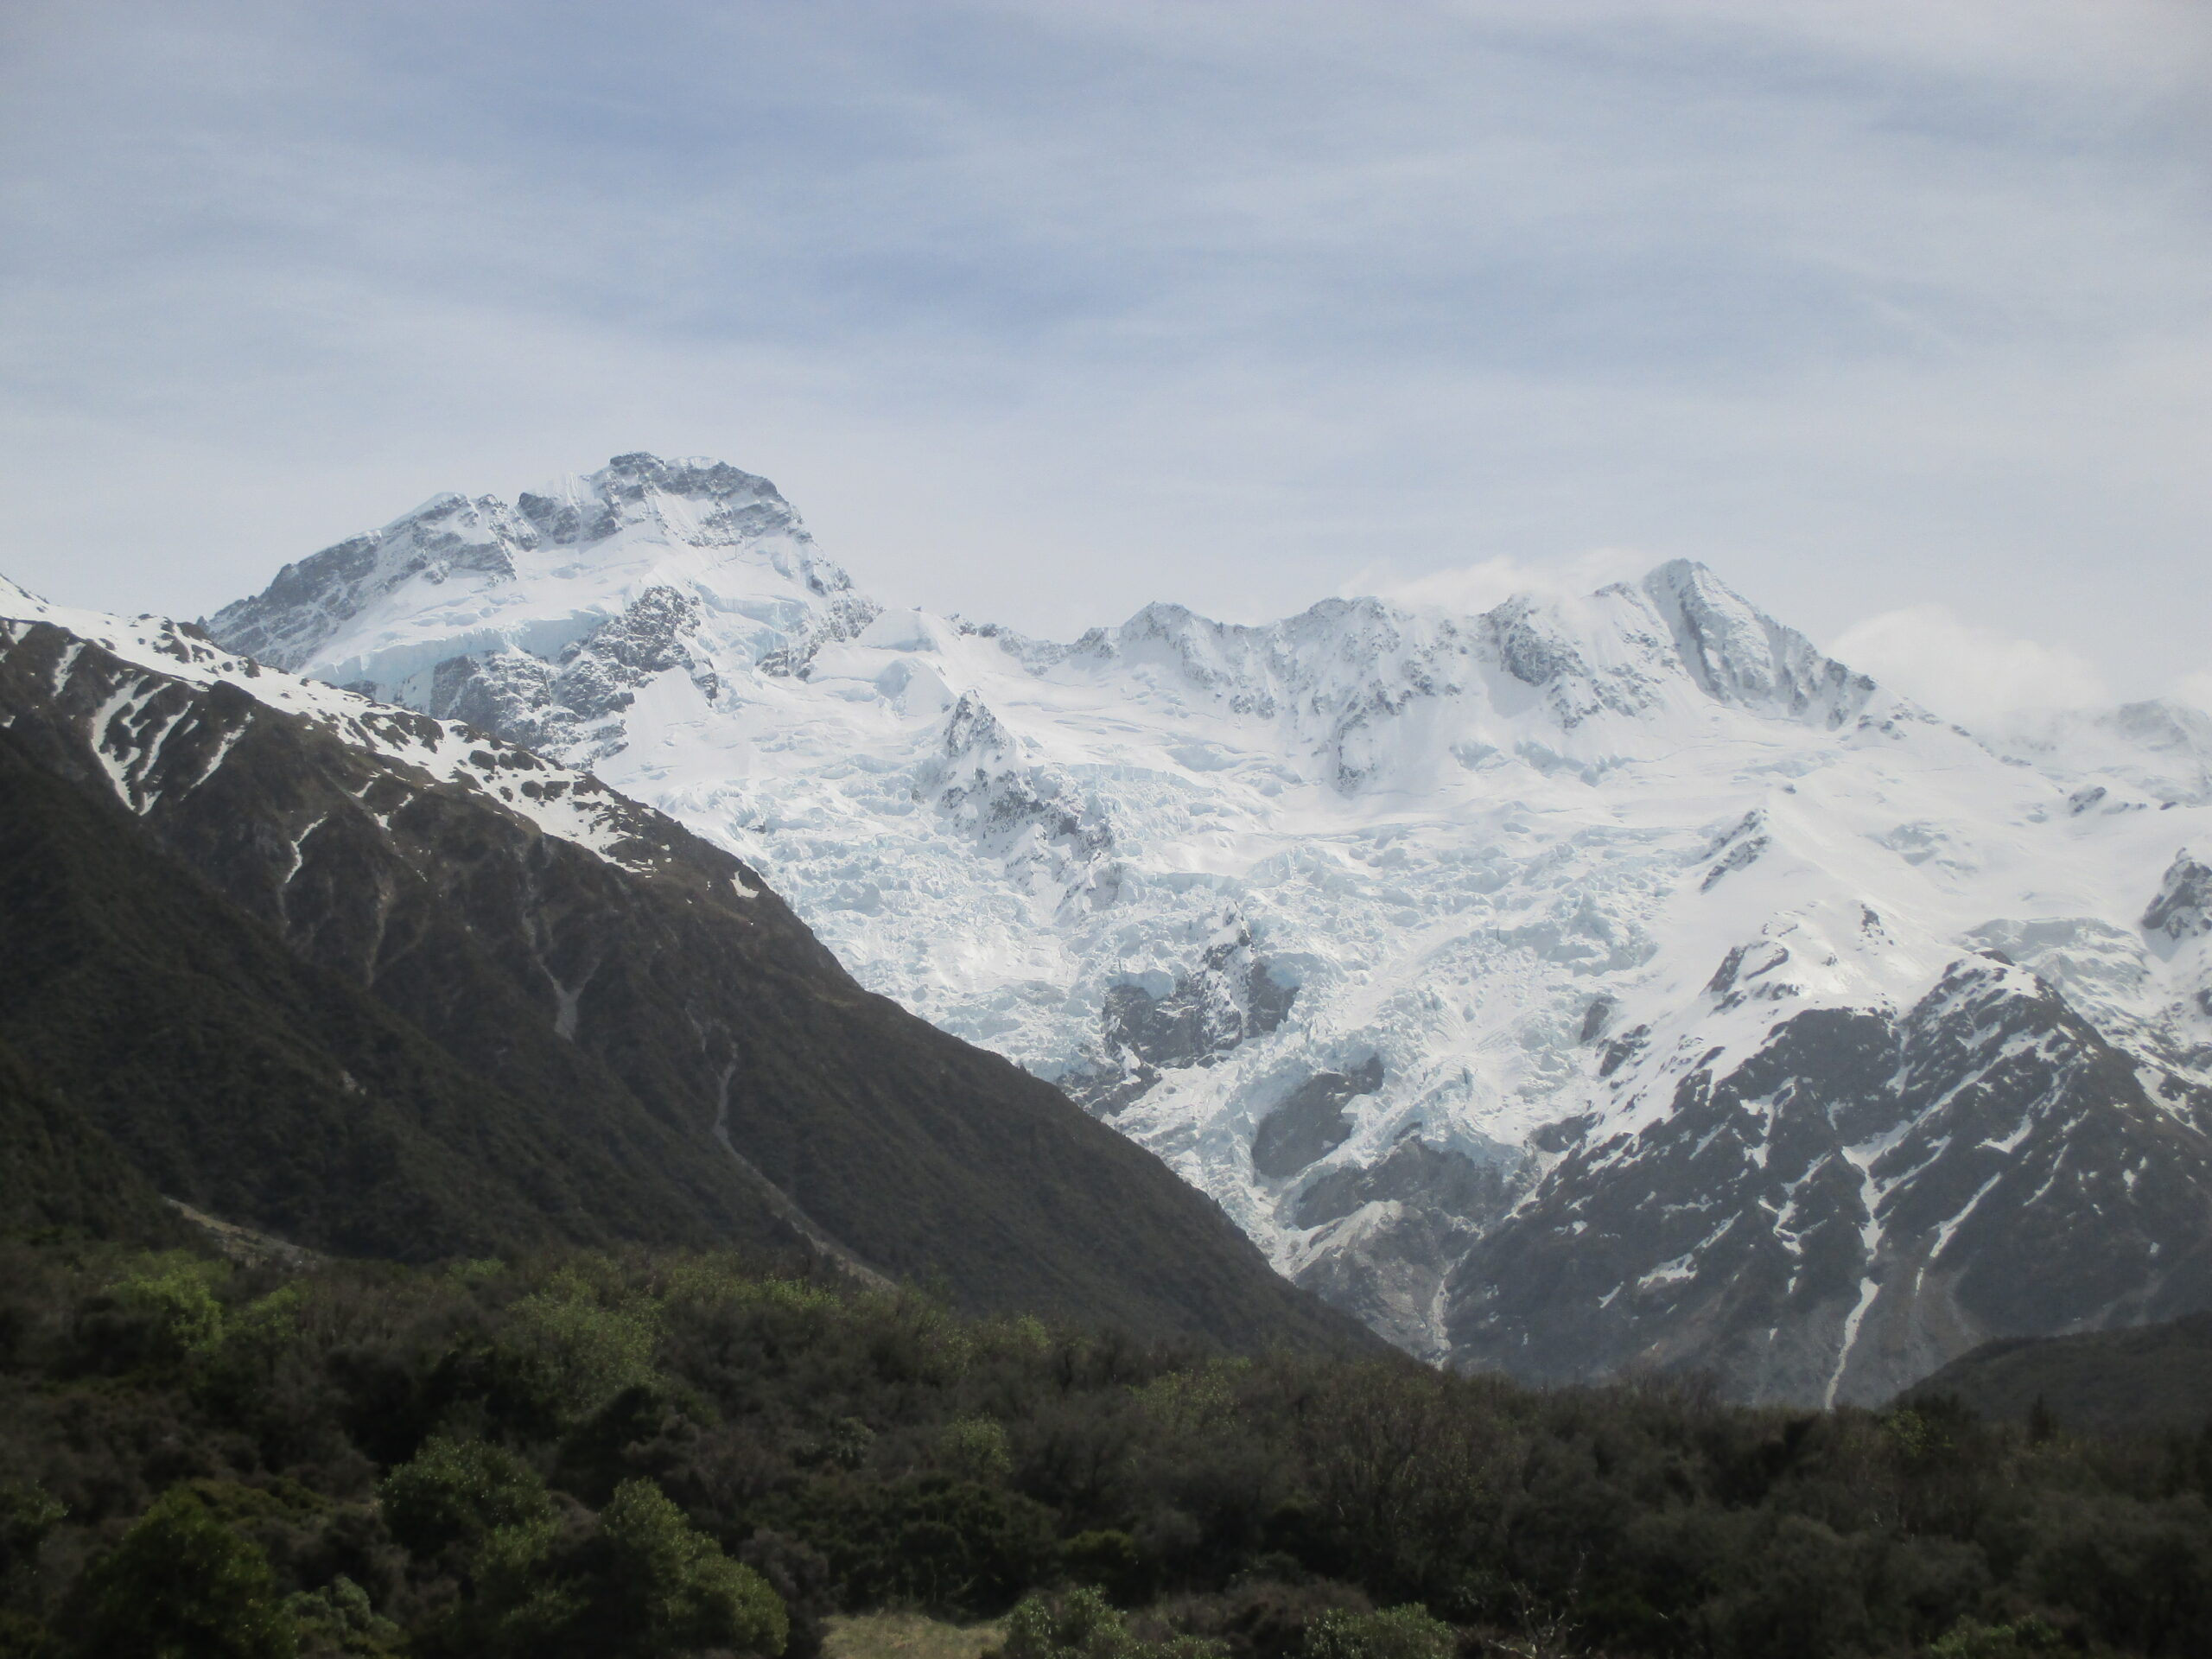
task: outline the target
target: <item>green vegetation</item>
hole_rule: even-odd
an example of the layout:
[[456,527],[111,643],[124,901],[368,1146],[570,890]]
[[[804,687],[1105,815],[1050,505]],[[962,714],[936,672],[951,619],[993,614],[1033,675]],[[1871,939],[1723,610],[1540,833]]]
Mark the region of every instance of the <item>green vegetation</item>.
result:
[[954,1624],[912,1611],[834,1615],[826,1619],[823,1643],[823,1659],[980,1659],[986,1651],[998,1648],[1003,1640],[1003,1621],[988,1621],[972,1624]]
[[353,1263],[230,1266],[186,1253],[52,1241],[0,1244],[0,1655],[448,1656],[782,1655],[792,1659],[1451,1659],[1483,1654],[2002,1659],[2039,1654],[2190,1655],[2212,1622],[2212,1431],[2115,1440],[1990,1422],[1941,1397],[1885,1413],[1743,1409],[1684,1382],[1541,1392],[1389,1359],[1237,1358],[1018,1319],[964,1319],[928,1297],[708,1255],[569,1255],[429,1268]]
[[2139,1432],[2194,1428],[2212,1408],[2212,1311],[2151,1325],[2049,1338],[2010,1339],[1987,1344],[1955,1360],[1913,1392],[1955,1395],[1988,1417],[2026,1423],[2041,1438],[2062,1430]]

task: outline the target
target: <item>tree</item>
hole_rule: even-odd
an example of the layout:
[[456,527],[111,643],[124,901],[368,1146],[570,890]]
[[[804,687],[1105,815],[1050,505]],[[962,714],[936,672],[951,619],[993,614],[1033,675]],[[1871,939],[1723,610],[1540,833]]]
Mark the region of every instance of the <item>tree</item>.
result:
[[781,1599],[758,1573],[728,1559],[712,1540],[691,1528],[678,1508],[649,1480],[630,1480],[620,1484],[599,1517],[602,1596],[620,1637],[611,1650],[646,1659],[696,1649],[734,1649],[772,1659],[784,1651],[789,1629]]
[[295,1628],[276,1595],[273,1573],[263,1551],[225,1526],[190,1489],[179,1485],[162,1495],[84,1578],[72,1624],[81,1651],[89,1656],[133,1656],[133,1659],[292,1659],[297,1649]]
[[553,1506],[542,1477],[518,1457],[499,1447],[477,1441],[460,1441],[440,1436],[427,1440],[413,1459],[391,1471],[379,1489],[383,1510],[392,1535],[414,1554],[428,1556],[454,1542],[474,1543],[496,1529],[540,1524],[550,1516]]

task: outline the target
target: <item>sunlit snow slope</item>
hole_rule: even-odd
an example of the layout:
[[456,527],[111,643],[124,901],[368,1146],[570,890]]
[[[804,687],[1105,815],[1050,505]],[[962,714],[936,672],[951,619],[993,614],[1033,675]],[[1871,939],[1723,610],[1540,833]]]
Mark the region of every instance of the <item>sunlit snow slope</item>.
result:
[[631,455],[515,502],[453,496],[296,565],[207,626],[231,649],[527,743],[671,813],[760,868],[864,983],[1062,1084],[1219,1200],[1283,1268],[1419,1352],[1560,1377],[1648,1363],[1707,1365],[1744,1395],[1809,1400],[1878,1397],[1989,1335],[2124,1322],[2212,1300],[2212,721],[2178,705],[2139,704],[2006,745],[1980,741],[1853,673],[1688,563],[1578,599],[1523,597],[1474,617],[1337,600],[1268,627],[1225,626],[1166,604],[1063,645],[921,612],[887,613],[855,592],[768,482],[719,463]]

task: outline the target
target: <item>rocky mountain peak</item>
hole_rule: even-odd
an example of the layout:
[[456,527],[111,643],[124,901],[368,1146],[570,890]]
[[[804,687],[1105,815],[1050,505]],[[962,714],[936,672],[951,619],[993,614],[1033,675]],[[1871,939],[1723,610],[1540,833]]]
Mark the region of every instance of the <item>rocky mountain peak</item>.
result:
[[1702,689],[1720,702],[1838,728],[1856,719],[1878,689],[1872,680],[1821,654],[1806,637],[1764,614],[1721,582],[1707,567],[1692,561],[1675,559],[1647,575],[1640,588],[1669,629],[1683,664]]
[[2122,704],[2103,717],[2100,723],[2147,749],[2212,760],[2212,714],[2171,699],[2155,698]]
[[730,665],[797,674],[823,639],[851,638],[877,613],[844,570],[820,554],[800,518],[770,480],[714,459],[626,453],[591,474],[565,477],[514,501],[443,493],[392,523],[285,567],[264,593],[222,609],[205,625],[226,647],[280,667],[473,720],[503,712],[502,729],[589,758],[609,739],[600,725],[656,674],[680,668],[711,698]]
[[[736,548],[785,537],[811,551],[811,539],[798,514],[770,480],[710,458],[695,457],[667,461],[644,451],[614,456],[602,469],[581,478],[565,478],[539,492],[525,492],[518,498],[517,510],[553,547],[587,548],[612,542],[626,531],[639,529],[673,543],[703,548]],[[815,553],[809,562],[824,592],[850,588],[844,573]]]
[[2146,932],[2160,934],[2174,943],[2212,933],[2212,868],[2182,849],[2166,872],[2158,894],[2141,918],[2141,925]]
[[528,518],[491,495],[474,499],[444,492],[387,524],[283,567],[261,595],[226,607],[204,625],[235,652],[289,671],[311,661],[319,647],[358,614],[412,581],[435,588],[457,577],[503,582],[516,577],[518,556],[539,544],[540,531]]

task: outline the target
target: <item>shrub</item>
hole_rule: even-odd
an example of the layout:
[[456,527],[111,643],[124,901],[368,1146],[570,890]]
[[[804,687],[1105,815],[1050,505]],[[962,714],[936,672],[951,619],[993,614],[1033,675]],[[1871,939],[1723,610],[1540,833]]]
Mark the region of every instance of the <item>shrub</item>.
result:
[[1219,1640],[1236,1659],[1304,1659],[1311,1630],[1320,1618],[1332,1611],[1361,1615],[1372,1610],[1366,1598],[1356,1586],[1325,1580],[1287,1580],[1279,1574],[1297,1573],[1296,1563],[1263,1558],[1255,1566],[1256,1573],[1275,1573],[1278,1576],[1249,1576],[1226,1590],[1211,1595],[1182,1598],[1169,1605],[1170,1616],[1175,1628]]
[[484,1443],[435,1437],[408,1463],[393,1471],[382,1484],[380,1496],[387,1526],[398,1541],[417,1556],[429,1556],[454,1542],[474,1543],[498,1528],[531,1527],[550,1520],[552,1502],[538,1473],[513,1453]]
[[875,1605],[902,1599],[950,1614],[988,1615],[1001,1611],[1049,1572],[1055,1557],[1049,1510],[1031,1500],[1004,1490],[938,1476],[879,1486],[837,1485],[820,1492],[803,1533],[830,1559],[849,1605]]
[[1135,1645],[1122,1618],[1099,1590],[1083,1586],[1052,1601],[1036,1595],[1023,1599],[1008,1616],[1003,1649],[1006,1659],[1129,1659]]
[[58,1637],[35,1619],[10,1611],[0,1610],[0,1659],[63,1659],[64,1650]]
[[1071,1580],[1100,1587],[1111,1596],[1127,1603],[1141,1593],[1146,1576],[1145,1562],[1133,1536],[1119,1529],[1085,1531],[1062,1543],[1059,1552],[1061,1567]]
[[2057,1653],[2066,1645],[2060,1633],[2045,1620],[2033,1617],[2012,1624],[1988,1626],[1971,1618],[1963,1619],[1928,1649],[1929,1659],[2034,1659],[2035,1656]]
[[142,1269],[111,1286],[107,1293],[119,1312],[139,1321],[146,1330],[149,1358],[166,1364],[202,1357],[219,1347],[224,1332],[224,1313],[212,1288],[228,1271],[224,1266],[177,1251],[151,1257]]
[[297,1650],[294,1624],[276,1599],[273,1575],[265,1554],[219,1522],[194,1493],[181,1486],[166,1492],[84,1577],[70,1624],[86,1656],[144,1656],[146,1659],[291,1659]]
[[340,1575],[319,1591],[298,1592],[287,1599],[283,1609],[293,1622],[302,1645],[311,1655],[327,1654],[373,1656],[397,1654],[402,1650],[403,1636],[398,1625],[374,1613],[367,1592],[349,1578]]
[[784,1659],[816,1659],[823,1649],[828,1617],[836,1611],[830,1564],[819,1551],[782,1534],[766,1529],[756,1531],[737,1552],[739,1560],[760,1573],[783,1602],[789,1624]]
[[779,1597],[758,1573],[728,1559],[713,1541],[690,1527],[681,1512],[652,1482],[633,1479],[620,1485],[599,1519],[613,1624],[622,1637],[621,1653],[657,1656],[697,1649],[724,1649],[770,1656],[782,1655],[789,1631],[785,1611]]
[[1363,1613],[1336,1610],[1325,1611],[1308,1627],[1306,1649],[1309,1659],[1450,1659],[1456,1649],[1457,1639],[1451,1628],[1419,1605],[1408,1605]]
[[1004,1479],[1013,1467],[1008,1438],[1002,1425],[986,1418],[963,1418],[946,1425],[938,1436],[938,1457],[950,1472],[968,1480],[988,1482]]
[[1097,1589],[1084,1586],[1052,1599],[1034,1596],[1023,1599],[1008,1616],[1003,1659],[1224,1659],[1225,1649],[1217,1643],[1189,1636],[1175,1636],[1160,1642],[1146,1642],[1131,1634],[1122,1617]]
[[654,1377],[653,1357],[661,1325],[658,1305],[641,1295],[617,1294],[613,1306],[603,1305],[597,1290],[581,1273],[563,1270],[542,1288],[516,1301],[498,1345],[502,1368],[514,1382],[557,1421],[572,1421],[590,1416],[626,1389],[649,1382]]
[[475,1541],[471,1561],[474,1596],[459,1619],[461,1631],[473,1639],[468,1645],[517,1659],[533,1659],[569,1649],[588,1609],[588,1599],[560,1558],[561,1529],[554,1519],[546,1517],[495,1527]]
[[67,1507],[35,1483],[0,1482],[0,1580],[19,1566],[27,1566],[35,1560],[43,1541],[67,1516]]

